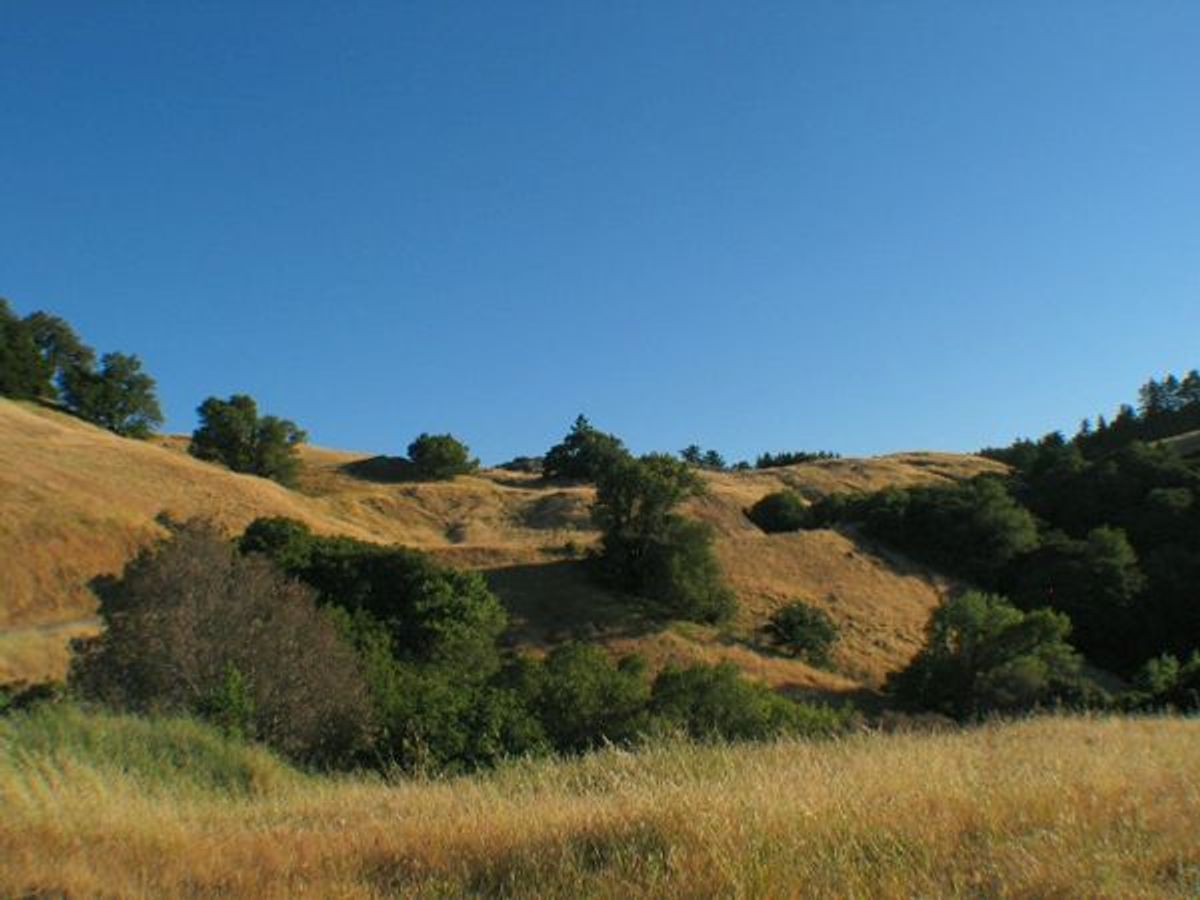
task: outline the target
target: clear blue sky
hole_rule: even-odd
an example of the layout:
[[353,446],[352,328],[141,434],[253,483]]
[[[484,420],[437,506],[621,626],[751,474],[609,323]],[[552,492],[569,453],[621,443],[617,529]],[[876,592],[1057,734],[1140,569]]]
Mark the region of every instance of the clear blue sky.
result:
[[972,449],[1062,427],[1131,399],[1146,377],[1200,366],[1200,2],[635,2],[631,3],[171,2],[3,0],[0,12],[0,290],[22,314],[41,307],[66,317],[97,349],[137,352],[158,382],[169,431],[190,431],[205,396],[249,392],[265,411],[296,419],[319,444],[398,454],[419,431],[453,431],[488,463],[545,450],[581,411],[641,452],[700,443],[735,459],[767,450],[826,448],[854,455],[915,448]]

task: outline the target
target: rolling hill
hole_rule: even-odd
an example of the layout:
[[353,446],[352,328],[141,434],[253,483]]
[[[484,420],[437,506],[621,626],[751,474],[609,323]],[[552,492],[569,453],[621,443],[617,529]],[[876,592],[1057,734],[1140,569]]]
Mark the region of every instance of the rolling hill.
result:
[[[774,687],[799,693],[842,694],[876,687],[918,650],[929,613],[950,586],[945,579],[851,533],[816,531],[766,536],[747,520],[742,511],[766,493],[788,486],[812,497],[833,491],[935,482],[1001,470],[999,464],[971,455],[907,453],[869,459],[835,459],[764,471],[705,473],[709,494],[687,506],[686,512],[715,526],[720,564],[738,596],[740,611],[733,623],[720,629],[681,623],[660,627],[640,621],[626,599],[606,592],[587,579],[582,556],[598,537],[589,519],[590,487],[496,469],[441,483],[390,482],[378,456],[312,447],[303,447],[304,474],[296,491],[188,457],[185,437],[162,437],[148,443],[123,439],[48,408],[0,399],[0,680],[59,676],[66,664],[65,640],[95,627],[90,579],[118,571],[137,549],[164,532],[155,517],[209,517],[233,534],[258,516],[291,516],[320,532],[419,548],[449,564],[482,570],[511,613],[511,643],[536,650],[576,635],[603,642],[615,652],[640,652],[654,668],[672,660],[729,661]],[[768,651],[757,636],[770,612],[797,598],[822,607],[840,624],[842,634],[830,673]]]

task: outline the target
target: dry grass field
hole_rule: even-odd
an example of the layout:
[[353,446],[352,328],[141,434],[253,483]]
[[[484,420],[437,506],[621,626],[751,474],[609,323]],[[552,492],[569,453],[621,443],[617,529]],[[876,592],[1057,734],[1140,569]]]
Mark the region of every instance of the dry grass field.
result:
[[1183,719],[1043,718],[940,734],[862,734],[831,742],[790,741],[732,747],[666,743],[631,752],[610,750],[573,760],[513,763],[487,775],[433,783],[301,776],[261,751],[230,744],[197,724],[86,716],[69,709],[0,719],[0,894],[13,896],[258,897],[510,896],[515,897],[1158,897],[1191,898],[1200,893],[1200,721]]
[[[483,570],[512,615],[514,640],[534,650],[573,634],[603,641],[621,652],[641,651],[654,667],[673,661],[729,659],[772,686],[795,691],[839,694],[879,684],[888,672],[904,665],[918,649],[927,617],[948,587],[938,576],[856,538],[829,531],[765,536],[746,519],[742,511],[767,493],[789,486],[811,497],[836,490],[867,489],[962,478],[1000,467],[976,456],[914,452],[866,460],[831,460],[773,470],[706,474],[710,494],[690,504],[688,512],[716,527],[721,565],[738,595],[741,611],[733,624],[721,630],[683,628],[649,631],[629,619],[627,605],[589,582],[579,557],[598,538],[589,521],[590,488],[493,469],[445,483],[395,483],[380,477],[370,455],[303,447],[304,474],[297,491],[190,458],[183,437],[163,437],[147,443],[123,439],[50,409],[0,399],[0,678],[60,675],[67,658],[61,640],[89,628],[95,602],[86,585],[97,575],[117,572],[138,548],[162,533],[154,518],[162,511],[178,518],[206,515],[234,533],[259,515],[287,515],[307,522],[315,531],[421,548],[454,565]],[[756,634],[773,609],[798,598],[826,609],[843,628],[832,674],[768,653],[756,644]]]

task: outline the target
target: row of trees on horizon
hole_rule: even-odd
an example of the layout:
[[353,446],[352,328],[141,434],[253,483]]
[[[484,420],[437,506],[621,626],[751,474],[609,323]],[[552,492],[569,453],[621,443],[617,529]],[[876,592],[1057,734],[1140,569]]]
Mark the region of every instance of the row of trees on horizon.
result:
[[[164,421],[155,380],[144,371],[138,355],[112,351],[98,358],[64,319],[40,310],[20,319],[6,300],[0,297],[0,396],[56,403],[70,413],[124,437],[143,439],[155,433]],[[295,422],[273,415],[259,415],[256,401],[247,394],[235,394],[224,400],[210,396],[196,409],[200,420],[188,450],[198,458],[223,464],[234,471],[266,477],[288,486],[294,485],[300,469],[296,449],[308,436]],[[420,434],[408,448],[408,475],[419,478],[441,479],[471,472],[478,466],[465,444],[453,436]],[[753,466],[745,460],[729,466],[719,452],[692,444],[680,451],[679,456],[690,466],[712,470],[742,470],[771,468],[838,457],[835,453],[798,451],[759,454]],[[523,457],[515,467],[570,477],[542,457]],[[587,430],[591,425],[580,415],[575,427]]]

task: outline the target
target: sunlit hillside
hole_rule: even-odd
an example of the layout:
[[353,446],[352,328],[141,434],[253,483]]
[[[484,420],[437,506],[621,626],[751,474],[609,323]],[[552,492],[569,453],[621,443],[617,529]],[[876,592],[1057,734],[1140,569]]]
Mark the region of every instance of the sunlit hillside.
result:
[[[720,631],[699,626],[647,627],[625,602],[587,580],[582,557],[598,537],[589,519],[591,488],[497,469],[439,484],[389,481],[387,461],[365,454],[305,447],[303,476],[298,491],[192,459],[182,438],[161,438],[149,443],[123,439],[42,406],[0,401],[0,679],[61,674],[64,639],[93,626],[94,600],[86,585],[95,576],[117,572],[136,549],[162,533],[154,518],[163,512],[177,518],[205,515],[234,533],[258,516],[290,516],[307,522],[315,531],[419,547],[454,565],[484,570],[511,612],[515,642],[536,648],[575,635],[603,641],[619,652],[638,650],[657,666],[670,659],[732,660],[747,672],[777,687],[838,693],[876,685],[917,651],[929,612],[948,586],[940,577],[854,536],[826,530],[765,536],[744,517],[743,510],[768,493],[786,486],[813,497],[836,490],[867,489],[960,478],[998,469],[998,464],[965,454],[908,453],[873,459],[830,460],[773,470],[705,474],[710,492],[686,510],[716,527],[720,562],[740,601],[740,614]],[[835,655],[835,673],[762,651],[756,633],[773,609],[797,598],[824,607],[841,626],[843,636]]]

